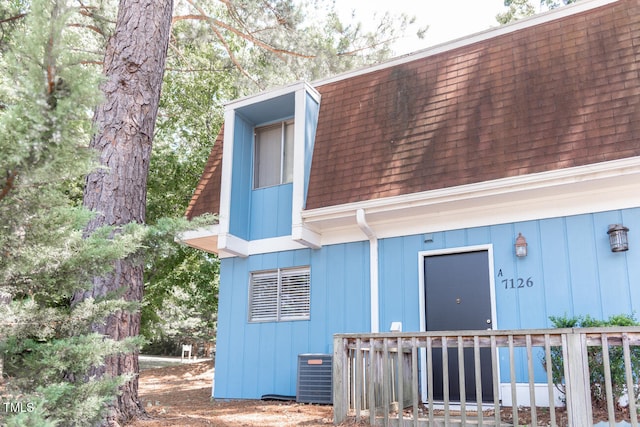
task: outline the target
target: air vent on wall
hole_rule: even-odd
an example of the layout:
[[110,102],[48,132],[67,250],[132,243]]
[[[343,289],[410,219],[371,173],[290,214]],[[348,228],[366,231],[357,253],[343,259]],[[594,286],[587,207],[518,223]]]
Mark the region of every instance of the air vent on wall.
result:
[[332,356],[325,354],[302,354],[298,356],[298,368],[297,389],[296,402],[305,403],[332,404]]

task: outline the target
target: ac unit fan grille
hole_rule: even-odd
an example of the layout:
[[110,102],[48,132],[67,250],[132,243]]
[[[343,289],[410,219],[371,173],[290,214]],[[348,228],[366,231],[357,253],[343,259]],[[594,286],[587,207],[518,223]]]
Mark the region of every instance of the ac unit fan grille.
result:
[[323,354],[305,354],[298,357],[298,372],[296,401],[302,403],[332,404],[332,356]]

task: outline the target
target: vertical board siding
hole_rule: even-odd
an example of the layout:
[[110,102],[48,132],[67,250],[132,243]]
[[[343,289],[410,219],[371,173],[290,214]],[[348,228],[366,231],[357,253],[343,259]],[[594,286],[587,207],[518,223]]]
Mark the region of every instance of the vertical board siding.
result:
[[[417,252],[489,244],[493,244],[494,266],[494,279],[497,317],[496,324],[499,329],[544,328],[552,326],[548,316],[588,315],[598,318],[607,318],[612,315],[637,311],[640,304],[640,289],[630,284],[640,282],[640,266],[628,266],[628,260],[634,250],[640,250],[640,240],[633,240],[633,230],[640,230],[640,208],[522,222],[432,233],[428,235],[433,241],[425,242],[424,235],[380,239],[380,318],[381,330],[386,331],[392,321],[402,320],[404,331],[419,331],[418,301],[420,284]],[[608,224],[622,223],[629,227],[630,250],[625,253],[611,253],[607,233]],[[515,372],[517,382],[528,382],[526,350],[516,349],[513,354],[517,361]],[[528,256],[523,258],[516,257],[514,251],[515,239],[520,231],[528,241]],[[501,351],[501,381],[510,382],[508,351]],[[545,382],[546,375],[540,363],[536,362],[533,367],[536,381]],[[544,350],[533,348],[534,359],[539,360]],[[520,279],[525,284],[524,288],[517,288]],[[534,284],[530,287],[525,286],[528,278]]]
[[640,262],[638,262],[640,249],[640,208],[636,209],[631,209],[622,211],[622,223],[630,228],[629,235],[630,246],[628,251],[624,253],[626,270],[629,277],[628,281],[635,284],[634,286],[629,286],[629,299],[631,306],[631,312],[636,313],[640,316]]
[[[514,237],[514,226],[510,224],[490,226],[490,239],[487,243],[492,243],[494,248],[494,272],[495,292],[497,312],[497,324],[500,329],[521,329],[519,313],[521,309],[518,295],[519,291],[509,291],[504,289],[503,280],[511,280],[517,277],[517,260],[514,254],[514,247],[516,235]],[[530,249],[533,245],[534,236],[526,236],[528,243]]]
[[[602,318],[602,308],[599,287],[597,282],[598,272],[598,261],[596,253],[596,237],[594,233],[593,215],[582,215],[574,217],[567,218],[567,239],[569,254],[569,270],[571,275],[572,301],[567,301],[567,311],[571,311],[577,315],[590,314],[597,318]],[[572,310],[568,307],[572,305]],[[606,229],[604,233],[606,237]]]
[[403,331],[420,331],[420,325],[419,300],[416,285],[419,281],[418,269],[416,268],[417,254],[421,249],[424,239],[423,234],[398,238],[383,239],[379,241],[379,247],[380,269],[379,273],[380,287],[380,328],[381,332],[389,331],[391,323],[395,321],[402,321]]
[[291,215],[292,207],[292,184],[285,184],[264,188],[256,189],[251,191],[250,210],[250,227],[249,240],[255,240],[274,237],[286,236],[291,234],[292,219]]
[[[571,304],[566,303],[573,300],[571,282],[571,277],[570,270],[567,268],[569,256],[566,234],[566,218],[556,218],[541,222],[540,227],[541,233],[540,242],[540,246],[546,249],[541,251],[542,267],[542,280],[545,285],[545,305],[547,318],[552,315],[557,316],[565,314],[569,316],[573,315],[573,308]],[[547,320],[544,326],[551,326]]]
[[454,230],[444,233],[444,244],[446,248],[468,246],[467,241],[466,230],[463,229],[459,230]]
[[[432,250],[492,244],[496,309],[496,327],[500,329],[544,328],[551,327],[549,316],[591,315],[596,318],[606,318],[613,314],[632,313],[640,309],[640,287],[633,285],[640,282],[640,263],[631,262],[640,245],[640,209],[623,210],[440,232],[383,239],[379,239],[379,259],[380,325],[382,331],[387,331],[392,321],[402,321],[404,331],[418,331],[420,327],[419,298],[419,252]],[[370,332],[369,241],[325,246],[318,250],[300,250],[221,260],[221,273],[215,383],[214,396],[218,398],[259,398],[267,392],[295,396],[297,356],[302,353],[331,353],[333,333]],[[248,284],[250,271],[297,266],[311,265],[311,317],[309,321],[249,324],[247,320]],[[611,253],[606,230],[610,223],[621,223],[629,227],[630,250],[625,253]],[[524,349],[514,349],[516,382],[528,382],[527,354]],[[519,231],[527,238],[529,255],[525,258],[516,258],[513,245]],[[533,348],[535,382],[546,382],[546,375],[540,361],[543,349]],[[500,353],[500,382],[510,382],[509,349]],[[517,289],[518,278],[533,280],[532,286]],[[513,278],[516,288],[509,288]]]
[[[630,287],[626,285],[628,279],[626,267],[626,258],[624,253],[614,253],[610,251],[609,238],[606,232],[609,224],[622,223],[621,212],[604,212],[602,213],[594,214],[594,230],[598,238],[596,249],[596,253],[598,261],[598,275],[596,279],[598,285],[602,309],[602,316],[605,318],[622,313],[632,313],[630,298]],[[614,268],[618,264],[624,264],[625,268]]]
[[229,224],[230,233],[244,239],[248,239],[249,235],[249,221],[251,181],[253,176],[252,167],[253,124],[245,120],[240,115],[236,115],[235,121],[232,170],[232,179],[231,200]]
[[220,277],[218,321],[216,353],[216,365],[222,368],[216,370],[213,396],[218,396],[221,390],[225,396],[243,397],[244,393],[243,383],[245,346],[244,331],[240,334],[229,325],[246,324],[246,314],[236,308],[246,306],[247,301],[241,293],[234,292],[237,289],[243,287],[243,277],[235,273],[246,264],[247,260],[240,258],[221,259]]
[[[369,282],[368,241],[330,246],[319,251],[301,250],[252,256],[245,258],[230,258],[221,260],[221,273],[219,303],[218,337],[214,398],[242,398],[255,399],[267,394],[278,394],[292,396],[296,395],[297,356],[304,353],[332,353],[332,334],[342,332],[369,332]],[[311,265],[311,319],[307,321],[249,323],[247,314],[249,273],[253,271],[299,266]]]
[[[263,352],[263,348],[256,349],[261,358],[268,360],[270,365],[270,372],[262,373],[264,376],[258,382],[258,386],[260,390],[259,395],[270,393],[289,395],[295,395],[295,393],[290,393],[291,387],[291,364],[295,364],[295,359],[291,357],[293,342],[297,339],[305,341],[308,334],[308,327],[307,322],[271,322],[259,325],[261,330],[270,329],[278,330],[273,336],[269,337],[272,340],[267,344],[268,352]],[[292,333],[294,323],[302,323],[296,334]]]
[[[538,328],[547,323],[547,313],[545,305],[545,291],[546,287],[544,283],[542,258],[543,250],[541,246],[541,234],[540,221],[528,221],[515,224],[512,231],[512,240],[510,257],[515,261],[514,276],[496,281],[496,286],[504,292],[516,293],[518,300],[518,320],[519,328]],[[520,258],[515,256],[515,239],[521,232],[528,242],[528,256]],[[524,285],[524,288],[511,289],[511,279],[515,281],[514,286]],[[529,279],[533,285],[530,287],[526,286]],[[508,283],[502,283],[504,279],[509,279]]]

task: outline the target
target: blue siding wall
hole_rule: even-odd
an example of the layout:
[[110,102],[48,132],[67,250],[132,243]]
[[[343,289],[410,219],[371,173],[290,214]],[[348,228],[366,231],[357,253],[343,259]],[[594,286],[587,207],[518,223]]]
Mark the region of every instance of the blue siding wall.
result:
[[291,234],[292,220],[292,184],[286,184],[257,189],[251,191],[250,214],[250,239],[252,240],[289,235]]
[[[433,250],[492,244],[497,323],[498,329],[539,328],[551,327],[549,316],[591,315],[597,318],[606,318],[615,314],[640,312],[640,263],[635,259],[640,248],[640,208],[432,233],[427,243],[423,234],[379,240],[380,312],[381,331],[387,330],[392,321],[403,321],[403,331],[418,331],[420,327],[419,296],[419,252]],[[363,242],[326,246],[318,250],[302,250],[222,260],[216,364],[215,398],[258,398],[265,394],[295,395],[297,355],[301,353],[332,353],[332,334],[340,332],[366,332],[370,330],[369,243]],[[250,271],[311,265],[311,319],[307,321],[251,324],[247,321],[248,284]],[[611,253],[606,228],[613,223],[622,223],[630,228],[630,251],[623,253]],[[526,258],[515,258],[513,244],[519,231],[527,238],[529,253]],[[526,381],[526,356],[518,353],[517,381]],[[501,356],[502,382],[509,381],[508,356],[504,351]],[[520,278],[530,279],[532,286],[512,289],[509,283]],[[540,363],[536,363],[536,379],[543,382],[545,377]]]
[[[380,323],[382,331],[387,330],[392,321],[403,321],[403,331],[418,331],[420,327],[419,298],[419,269],[418,252],[488,244],[493,244],[497,327],[501,329],[542,328],[551,327],[550,316],[590,315],[596,318],[605,319],[612,315],[624,313],[631,314],[640,312],[640,263],[631,261],[640,249],[640,240],[633,238],[633,230],[640,230],[640,209],[616,211],[441,232],[431,234],[433,242],[425,242],[424,234],[380,240]],[[623,253],[611,253],[607,233],[608,224],[622,223],[630,228],[630,251]],[[514,241],[519,232],[527,238],[529,252],[526,258],[517,258],[514,254]],[[526,358],[521,354],[521,368],[517,373],[519,381],[526,381]],[[507,354],[502,353],[502,380],[509,379]],[[517,289],[518,279],[529,280],[533,286]],[[544,381],[542,366],[538,364],[537,379]],[[511,280],[515,281],[516,287],[512,289]]]
[[[230,258],[221,260],[221,271],[214,398],[259,398],[265,394],[278,394],[294,396],[296,392],[297,356],[303,353],[332,353],[332,334],[340,332],[366,332],[370,330],[368,244],[363,242],[331,246],[318,251],[302,250],[254,256],[247,258]],[[253,271],[307,265],[311,266],[311,317],[310,321],[254,323],[249,323],[247,311],[249,273]]]
[[240,115],[236,114],[234,130],[231,200],[229,225],[230,233],[244,239],[249,239],[249,223],[250,201],[249,195],[251,190],[252,168],[253,123],[249,122]]
[[[231,206],[230,233],[246,240],[253,240],[290,235],[292,222],[292,184],[288,184],[253,190],[253,163],[254,127],[258,123],[281,120],[291,117],[294,106],[293,94],[276,99],[262,105],[260,104],[245,108],[235,116]],[[305,126],[304,143],[298,147],[304,147],[305,154],[304,163],[304,200],[306,200],[319,110],[319,105],[310,94],[306,94],[304,118]]]
[[282,236],[291,235],[292,189],[292,184],[288,184],[252,190],[253,164],[254,125],[237,113],[235,122],[231,204],[230,233],[246,240],[251,240]]
[[[640,209],[617,211],[450,231],[430,234],[434,242],[425,242],[423,234],[380,240],[380,293],[381,297],[380,322],[383,329],[393,321],[403,321],[405,331],[419,331],[419,314],[416,301],[420,287],[418,252],[488,244],[493,244],[497,319],[499,329],[538,328],[551,326],[549,316],[589,315],[599,318],[607,318],[613,314],[640,312],[640,263],[631,262],[640,240],[633,240],[633,232],[640,229]],[[607,233],[608,224],[622,223],[630,228],[630,251],[622,253],[614,253],[610,251]],[[519,231],[527,238],[529,252],[526,258],[515,258],[513,244]],[[511,290],[510,279],[531,279],[534,286]]]

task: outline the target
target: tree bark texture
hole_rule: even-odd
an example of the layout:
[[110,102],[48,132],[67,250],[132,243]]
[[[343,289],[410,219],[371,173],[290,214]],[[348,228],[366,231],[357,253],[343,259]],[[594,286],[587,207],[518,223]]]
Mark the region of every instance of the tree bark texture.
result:
[[[105,52],[104,71],[106,80],[103,84],[104,101],[96,110],[94,117],[95,135],[90,144],[98,153],[103,168],[87,176],[83,204],[97,214],[85,231],[89,234],[102,225],[122,225],[132,222],[143,223],[145,219],[147,176],[170,32],[173,0],[120,0],[115,32],[110,38]],[[116,426],[145,411],[138,402],[138,354],[128,354],[109,357],[97,372],[114,375],[131,374],[134,378],[122,387],[121,394],[105,421],[106,425]],[[95,277],[92,290],[74,295],[74,302],[124,289],[124,299],[131,301],[142,301],[143,287],[143,265],[134,256],[116,263],[113,273],[105,277]],[[117,340],[139,335],[140,313],[120,312],[108,318],[106,324],[96,326],[97,331]]]

